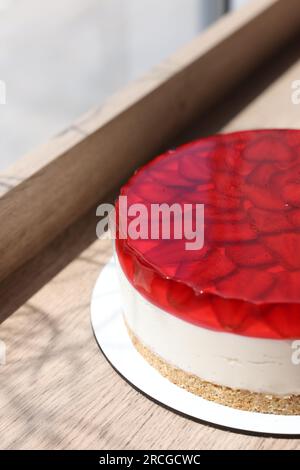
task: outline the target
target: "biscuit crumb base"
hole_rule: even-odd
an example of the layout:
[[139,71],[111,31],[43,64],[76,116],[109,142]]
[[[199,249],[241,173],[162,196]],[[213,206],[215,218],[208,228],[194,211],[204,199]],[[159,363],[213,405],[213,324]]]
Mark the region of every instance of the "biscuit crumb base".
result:
[[246,390],[233,389],[207,382],[198,377],[173,366],[168,363],[153,352],[140,341],[126,323],[126,326],[133,344],[137,350],[151,366],[155,368],[160,374],[176,385],[207,400],[240,410],[270,414],[285,415],[300,415],[300,395],[293,395],[285,397],[281,397],[250,392]]

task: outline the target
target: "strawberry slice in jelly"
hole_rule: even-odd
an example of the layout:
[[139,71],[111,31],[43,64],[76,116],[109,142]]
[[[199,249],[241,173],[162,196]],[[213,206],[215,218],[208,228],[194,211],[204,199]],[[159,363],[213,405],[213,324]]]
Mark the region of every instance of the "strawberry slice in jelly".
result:
[[211,154],[212,166],[214,172],[219,172],[233,174],[237,177],[240,175],[244,176],[249,174],[253,169],[253,164],[241,158],[241,148],[238,139],[234,148],[232,146],[225,142],[218,145]]
[[237,266],[244,267],[250,267],[269,266],[275,263],[274,257],[268,252],[264,246],[258,243],[249,243],[246,247],[240,244],[236,245],[228,245],[226,248],[226,254]]
[[186,280],[193,279],[192,285],[198,288],[197,289],[201,291],[205,289],[205,287],[211,285],[216,280],[232,273],[236,268],[233,262],[225,255],[225,251],[222,249],[216,249],[200,261],[188,262],[182,261],[176,274],[176,278]]
[[[270,293],[270,297],[274,301],[276,301],[276,295],[279,302],[284,298],[288,298],[292,302],[297,302],[299,299],[299,285],[300,271],[285,272],[287,271],[281,271],[276,274],[276,283],[274,292]],[[299,313],[300,315],[300,308]]]
[[248,303],[237,300],[231,300],[230,302],[231,304],[229,309],[228,301],[227,299],[223,299],[216,296],[211,299],[212,306],[222,329],[228,332],[239,332],[243,331],[244,326],[249,318],[251,318],[252,308]]
[[234,174],[233,173],[217,172],[215,176],[215,186],[216,190],[225,195],[234,198],[238,198],[240,199],[242,195],[242,191],[243,179],[240,175]]
[[188,303],[191,304],[195,298],[193,294],[193,290],[189,287],[181,283],[170,283],[167,293],[168,299],[171,305],[177,309],[180,308]]
[[274,133],[257,139],[252,143],[248,145],[244,152],[244,159],[257,162],[266,161],[275,161],[291,163],[294,160],[295,156],[288,145],[280,138],[284,136],[275,137]]
[[287,233],[285,234],[278,234],[276,235],[263,237],[262,240],[268,250],[276,256],[279,264],[284,267],[288,270],[295,270],[300,269],[300,233]]
[[275,233],[284,231],[292,229],[293,227],[287,212],[288,211],[276,212],[259,209],[254,207],[247,210],[249,219],[256,228],[258,232],[263,234],[268,233]]
[[267,210],[278,210],[282,211],[285,207],[285,203],[283,199],[280,198],[278,194],[278,190],[276,191],[269,188],[262,187],[254,185],[251,185],[246,183],[243,187],[244,197],[249,200],[250,200],[252,204],[256,207]]
[[[252,130],[208,137],[185,145],[161,155],[138,170],[121,190],[121,194],[127,197],[128,206],[138,203],[143,204],[148,212],[144,218],[151,225],[151,209],[153,204],[178,204],[184,214],[185,204],[204,204],[204,224],[196,224],[194,210],[192,217],[193,229],[204,230],[204,247],[200,250],[186,250],[185,239],[162,240],[139,240],[129,236],[126,240],[116,240],[116,248],[122,268],[133,286],[152,303],[188,322],[202,327],[262,338],[300,338],[300,130]],[[162,216],[152,222],[157,225],[169,219],[171,223],[170,234],[174,233],[175,217]],[[131,213],[128,217],[128,223],[134,219]]]
[[223,211],[227,211],[238,210],[241,206],[241,202],[238,198],[234,198],[230,196],[220,193],[215,190],[211,189],[207,190],[202,190],[201,185],[198,190],[187,192],[183,195],[183,203],[204,204],[208,206],[211,206],[217,209],[221,209]]
[[208,223],[217,222],[225,223],[228,222],[235,223],[240,222],[246,219],[246,215],[244,211],[240,209],[236,210],[224,211],[224,210],[209,206],[205,206],[204,212],[205,214],[205,218],[210,222]]
[[198,261],[204,258],[208,251],[208,246],[204,246],[203,248],[195,250],[185,250],[185,246],[186,240],[165,240],[151,249],[145,253],[148,261],[152,264],[159,264],[161,257],[164,257],[164,262],[168,265],[175,264],[179,265],[182,260],[181,252],[185,251],[185,262],[194,261]]
[[281,194],[283,199],[285,203],[291,205],[291,206],[300,207],[300,184],[294,183],[287,183],[282,190]]
[[208,237],[217,243],[229,243],[227,242],[235,243],[253,240],[257,238],[257,231],[247,222],[234,223],[229,222],[225,223],[212,223],[210,227],[210,231],[208,233]]
[[281,304],[272,306],[267,312],[264,319],[273,330],[276,331],[279,338],[300,337],[300,312],[299,305],[295,304],[289,305],[288,310],[284,309]]
[[160,165],[157,166],[157,168],[152,168],[150,172],[149,171],[149,176],[154,180],[161,184],[165,184],[169,186],[180,187],[189,187],[193,185],[193,183],[183,176],[181,178],[179,167],[180,163],[176,157],[169,156],[169,159],[162,161]]
[[300,209],[292,209],[292,210],[287,212],[286,216],[292,227],[296,228],[300,228]]
[[[264,294],[266,294],[274,284],[274,276],[270,273],[263,271],[259,271],[251,269],[241,269],[217,283],[217,287],[222,292],[226,292],[226,296],[230,298],[238,298],[243,300],[247,300],[250,298],[255,302],[260,300]],[[255,277],[255,283],[254,280],[254,275]]]
[[164,184],[160,183],[159,182],[149,178],[148,179],[142,183],[144,184],[139,184],[137,183],[134,189],[135,194],[141,199],[139,200],[144,200],[147,202],[159,204],[162,201],[169,203],[173,201],[177,198],[181,191],[177,188],[172,187],[168,187]]
[[179,163],[179,180],[181,177],[187,181],[192,182],[211,181],[211,174],[212,170],[209,165],[207,160],[200,157],[194,158],[192,154],[187,154],[182,157]]
[[274,170],[274,164],[271,162],[261,162],[263,163],[258,163],[250,174],[247,179],[247,182],[253,185],[263,186],[264,187],[268,185],[273,174]]

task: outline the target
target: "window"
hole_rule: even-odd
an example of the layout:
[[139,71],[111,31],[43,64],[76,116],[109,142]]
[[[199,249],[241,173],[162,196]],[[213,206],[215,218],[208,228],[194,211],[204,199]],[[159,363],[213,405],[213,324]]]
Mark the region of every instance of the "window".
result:
[[5,168],[25,153],[45,142],[53,135],[61,131],[75,119],[90,108],[103,102],[108,96],[131,80],[136,79],[218,18],[229,8],[239,6],[242,1],[208,0],[46,0],[0,0],[0,53],[1,89],[6,86],[6,105],[0,104],[0,171]]

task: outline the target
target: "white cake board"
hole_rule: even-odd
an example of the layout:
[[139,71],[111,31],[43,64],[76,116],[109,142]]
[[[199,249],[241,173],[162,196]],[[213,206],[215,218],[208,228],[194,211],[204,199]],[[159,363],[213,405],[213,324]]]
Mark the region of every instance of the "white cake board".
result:
[[295,436],[300,436],[300,416],[286,416],[257,413],[237,410],[211,402],[190,393],[173,384],[163,377],[143,359],[133,346],[124,323],[122,312],[122,303],[119,291],[119,284],[113,257],[102,271],[97,281],[92,295],[91,308],[91,319],[95,337],[101,350],[109,362],[122,377],[137,389],[150,398],[162,405],[186,416],[212,425],[242,432],[268,435]]

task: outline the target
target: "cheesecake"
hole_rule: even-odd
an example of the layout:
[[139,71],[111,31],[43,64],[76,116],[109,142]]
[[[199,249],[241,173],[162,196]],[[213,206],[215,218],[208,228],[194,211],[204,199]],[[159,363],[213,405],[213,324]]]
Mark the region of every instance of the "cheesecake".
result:
[[[124,319],[133,344],[142,356],[167,379],[190,392],[223,405],[247,411],[291,415],[300,414],[300,365],[294,359],[300,336],[300,130],[255,130],[216,135],[200,139],[160,155],[138,170],[122,188],[116,206],[118,216],[115,245],[115,252],[123,305]],[[185,230],[185,220],[189,220],[189,230]],[[126,211],[121,209],[126,201]]]

